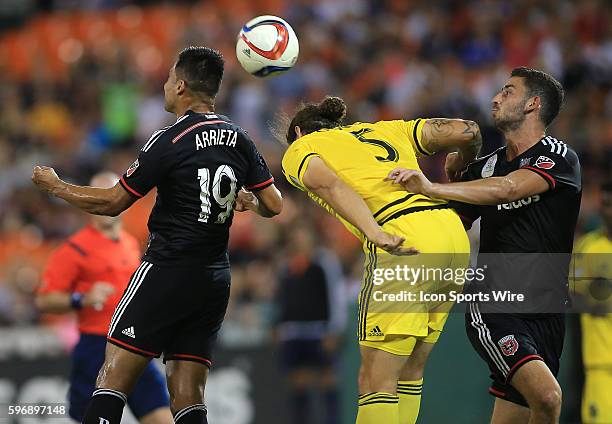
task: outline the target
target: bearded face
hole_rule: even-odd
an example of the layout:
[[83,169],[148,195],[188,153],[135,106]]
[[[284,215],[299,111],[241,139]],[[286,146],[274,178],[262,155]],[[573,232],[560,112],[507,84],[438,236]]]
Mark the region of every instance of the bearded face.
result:
[[526,86],[520,77],[511,77],[499,93],[492,99],[492,116],[496,127],[503,132],[515,129],[521,126],[526,117],[525,105],[529,99]]

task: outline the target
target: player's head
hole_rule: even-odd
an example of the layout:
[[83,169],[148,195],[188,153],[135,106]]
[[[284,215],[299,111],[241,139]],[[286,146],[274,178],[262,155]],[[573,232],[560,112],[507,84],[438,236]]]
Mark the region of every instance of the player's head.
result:
[[175,112],[177,102],[182,99],[190,102],[198,100],[213,105],[223,77],[224,69],[224,60],[222,54],[216,50],[206,47],[195,47],[191,46],[181,51],[176,62],[170,70],[168,78],[164,85],[165,103],[165,109],[170,112]]
[[564,98],[564,91],[560,83],[553,76],[541,71],[524,67],[520,67],[512,70],[510,78],[500,92],[495,95],[492,102],[492,114],[496,127],[503,131],[509,131],[519,128],[528,118],[542,124],[544,128],[548,127],[558,114]]
[[327,97],[319,103],[311,103],[303,105],[296,113],[289,124],[286,135],[286,141],[290,144],[296,140],[301,135],[305,135],[312,132],[327,128],[334,128],[342,125],[346,114],[346,104],[340,97]]
[[[96,174],[91,178],[89,185],[92,187],[103,188],[111,188],[115,186],[119,180],[120,177],[114,173],[109,171],[103,171]],[[107,216],[91,215],[91,221],[97,228],[104,229],[110,229],[121,222],[120,216],[113,217]]]
[[612,179],[605,182],[601,185],[601,194],[602,198],[601,203],[601,212],[604,223],[607,228],[609,232],[612,231]]

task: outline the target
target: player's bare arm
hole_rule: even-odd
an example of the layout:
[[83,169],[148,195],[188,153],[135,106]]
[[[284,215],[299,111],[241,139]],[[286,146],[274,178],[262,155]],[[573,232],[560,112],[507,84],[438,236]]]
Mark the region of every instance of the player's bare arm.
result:
[[435,153],[443,150],[454,149],[458,149],[457,151],[449,153],[446,158],[445,169],[449,180],[456,181],[459,177],[462,170],[477,157],[482,145],[482,138],[478,124],[470,120],[437,118],[427,120],[423,127],[421,143],[428,152]]
[[400,168],[396,168],[389,173],[387,179],[401,185],[409,192],[424,194],[434,198],[452,200],[479,205],[494,205],[511,202],[544,192],[549,189],[549,185],[543,177],[529,170],[519,169],[505,176],[482,179],[472,181],[443,184],[433,183],[424,175],[418,171]]
[[[64,313],[74,310],[73,304],[72,293],[58,291],[48,293],[38,294],[35,299],[36,306],[41,312],[50,313]],[[91,307],[96,310],[101,310],[111,294],[116,290],[111,284],[104,282],[96,282],[88,292],[83,295],[81,303],[83,308]]]
[[382,249],[396,255],[412,255],[419,252],[413,247],[403,248],[402,245],[405,239],[385,232],[374,219],[371,212],[363,199],[349,186],[336,175],[334,171],[329,168],[322,159],[315,157],[309,163],[304,173],[303,180],[306,188],[329,204],[337,213],[363,233],[366,238]]
[[53,168],[42,166],[36,166],[33,171],[32,180],[41,190],[57,197],[65,200],[72,205],[86,212],[97,215],[117,216],[132,205],[136,199],[131,195],[118,183],[113,187],[108,189],[74,185],[66,182],[60,179]]
[[241,212],[250,210],[263,217],[272,217],[278,215],[282,210],[282,196],[279,190],[273,185],[272,185],[262,190],[254,192],[255,193],[243,189],[238,192],[235,207],[236,211]]

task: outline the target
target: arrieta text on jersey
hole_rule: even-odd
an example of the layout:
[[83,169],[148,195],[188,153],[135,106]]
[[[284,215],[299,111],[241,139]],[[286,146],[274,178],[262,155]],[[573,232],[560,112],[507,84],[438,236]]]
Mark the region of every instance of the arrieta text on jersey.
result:
[[208,129],[200,133],[195,135],[196,150],[204,149],[204,148],[212,146],[224,145],[230,147],[236,147],[237,135],[238,135],[236,131],[229,129],[218,129]]

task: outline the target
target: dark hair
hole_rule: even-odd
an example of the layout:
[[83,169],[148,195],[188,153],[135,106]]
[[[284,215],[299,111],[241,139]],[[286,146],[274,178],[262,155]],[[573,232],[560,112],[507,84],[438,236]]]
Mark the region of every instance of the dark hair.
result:
[[224,71],[224,60],[222,55],[219,51],[206,47],[197,47],[191,46],[181,51],[176,62],[175,69],[179,78],[185,80],[189,89],[195,92],[201,93],[209,97],[214,98],[219,90]]
[[286,139],[289,144],[296,140],[295,126],[299,126],[302,133],[307,134],[325,128],[334,128],[342,125],[346,114],[346,104],[340,97],[327,97],[318,104],[314,103],[303,105],[296,113],[291,121],[287,130]]
[[511,77],[520,77],[524,79],[528,92],[527,97],[539,96],[541,100],[541,108],[539,116],[540,120],[548,127],[551,122],[555,119],[558,114],[564,99],[564,91],[562,85],[552,76],[542,71],[525,67],[519,67],[512,70]]

